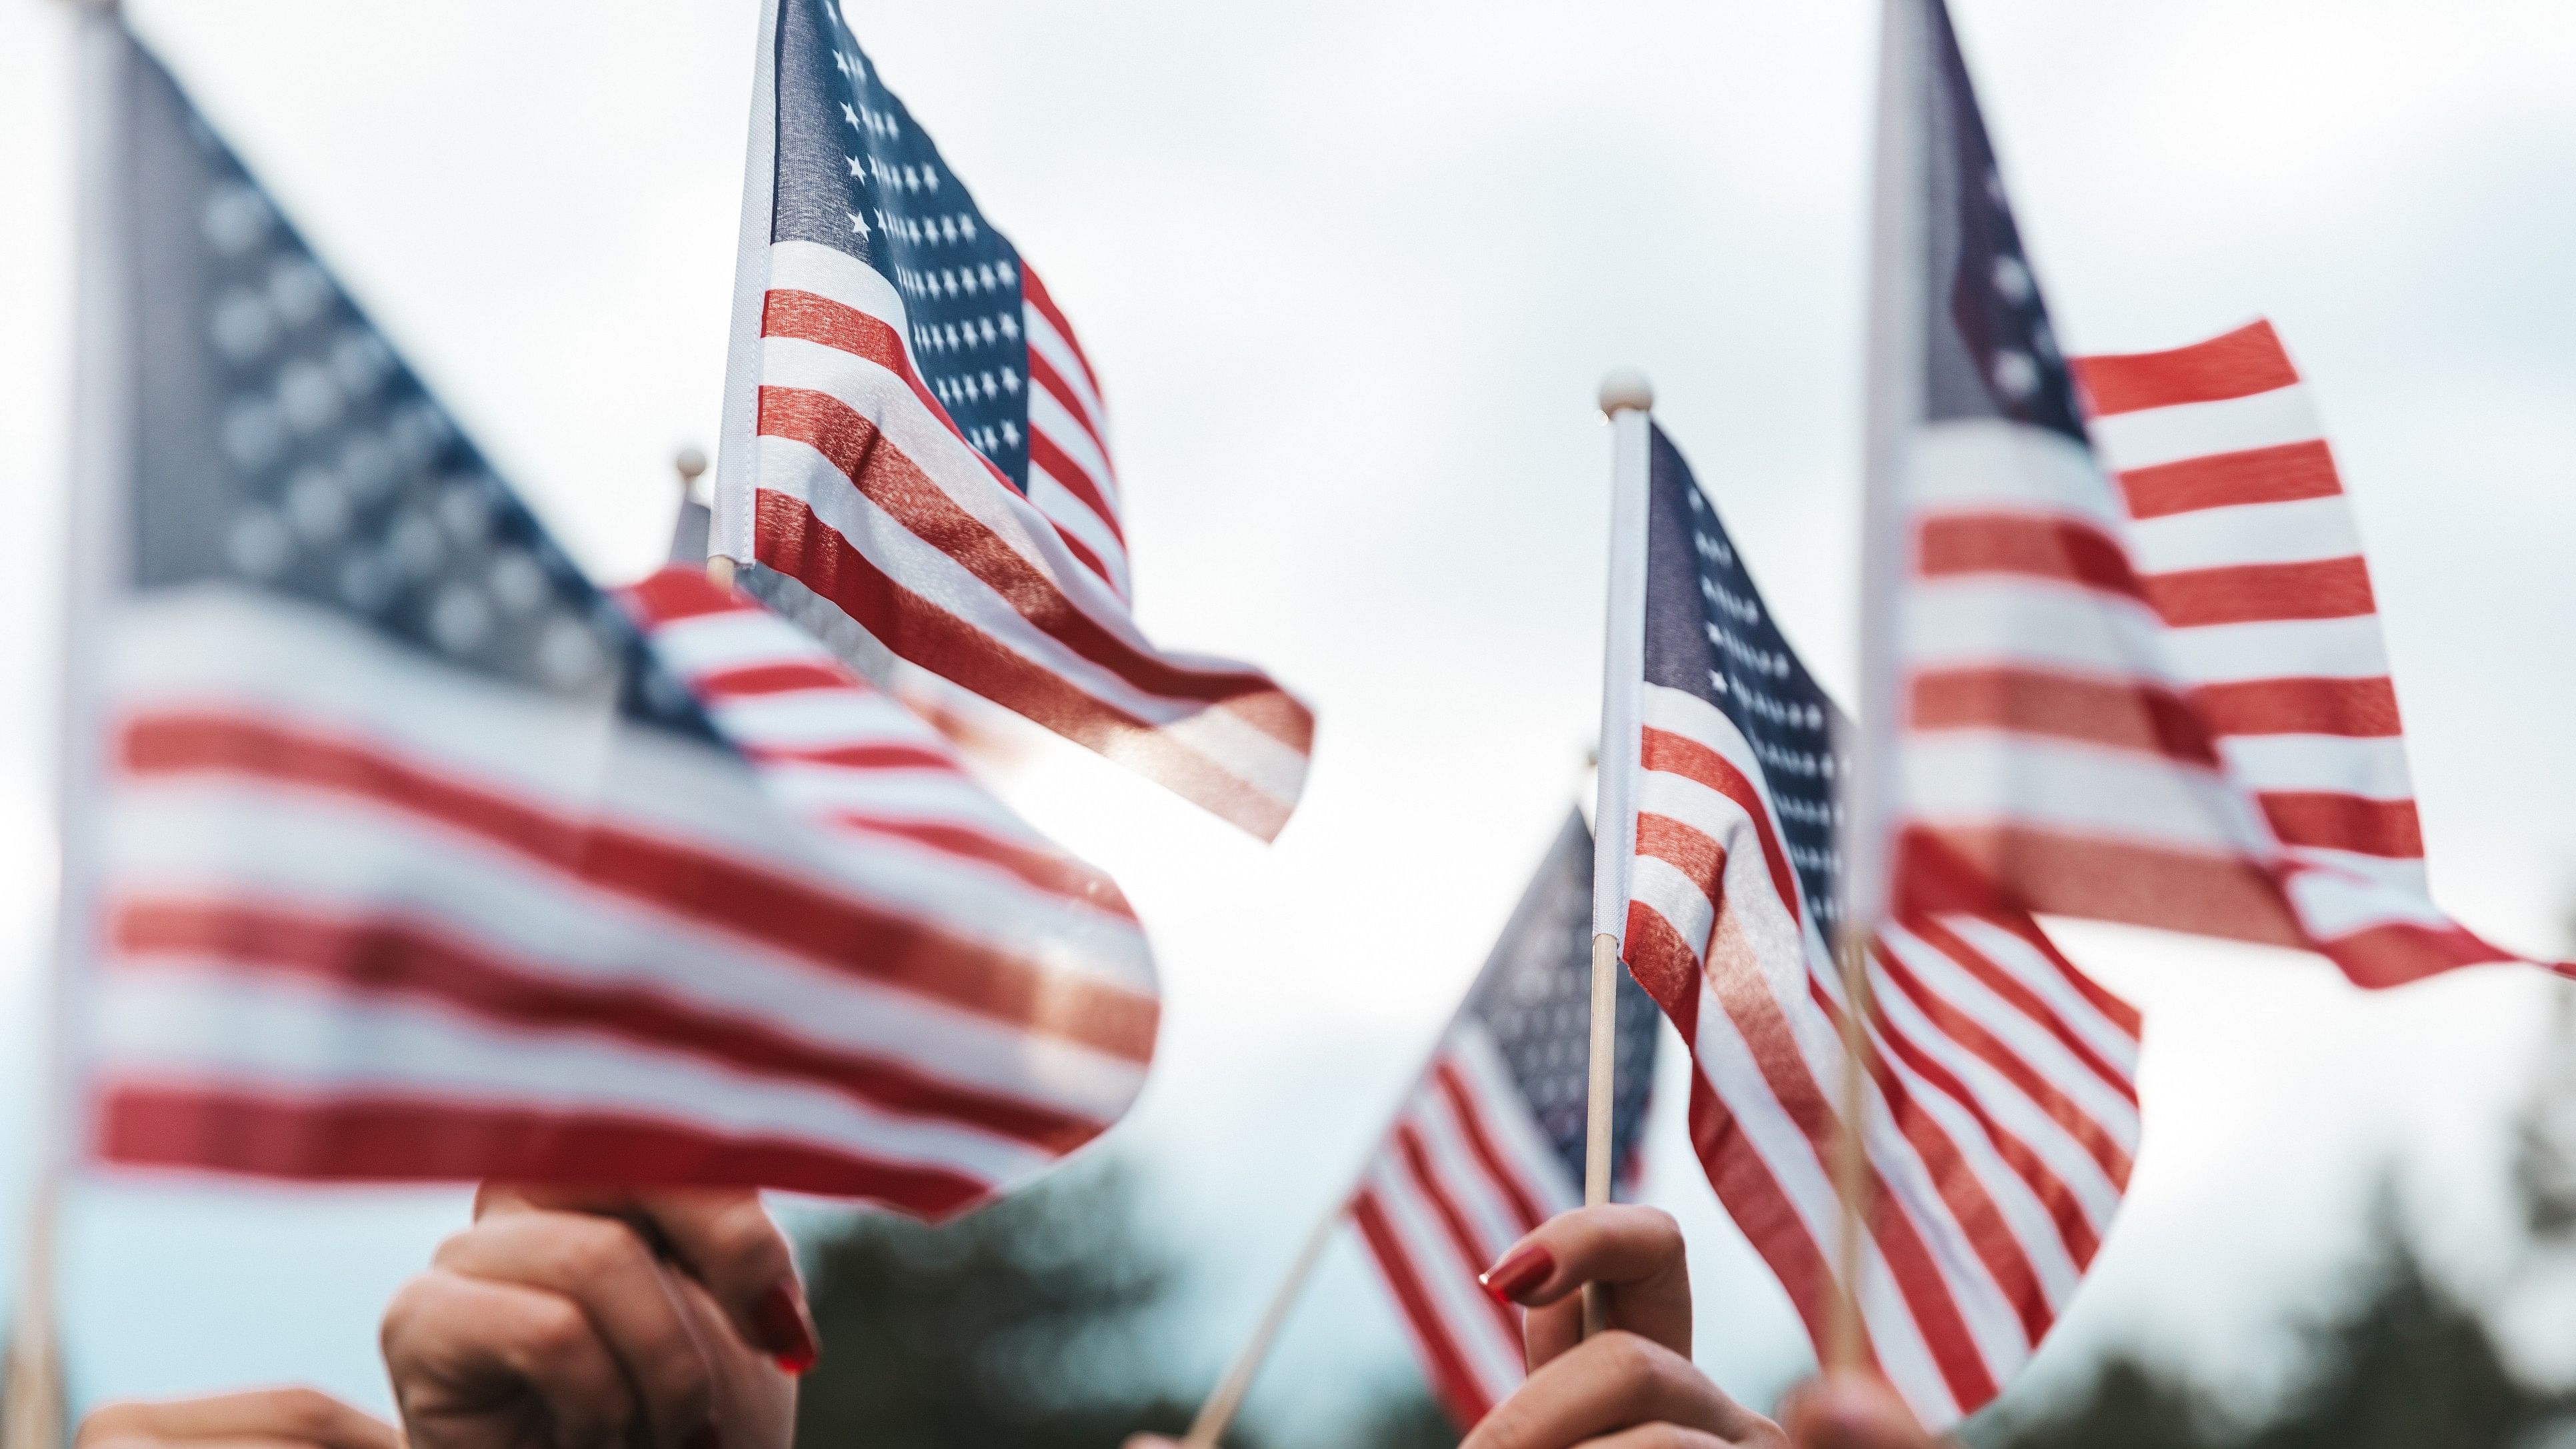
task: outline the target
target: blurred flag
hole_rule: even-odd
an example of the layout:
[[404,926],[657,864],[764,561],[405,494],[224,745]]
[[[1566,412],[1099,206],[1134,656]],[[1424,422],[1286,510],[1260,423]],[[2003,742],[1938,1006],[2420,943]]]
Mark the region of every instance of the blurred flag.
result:
[[[1638,746],[1620,838],[1634,841],[1621,895],[1624,960],[1677,1026],[1693,1055],[1691,1135],[1719,1198],[1782,1283],[1821,1347],[1833,1308],[1840,1216],[1834,1169],[1845,1078],[1843,981],[1832,954],[1846,845],[1837,787],[1850,768],[1838,747],[1850,728],[1776,627],[1732,542],[1674,446],[1640,414],[1617,419],[1646,431],[1641,678],[1632,679]],[[2122,1197],[2138,1142],[2138,1013],[2075,969],[2020,912],[1948,909],[1900,915],[1882,925],[1867,965],[1873,1001],[1861,1124],[1867,1151],[1867,1218],[1857,1295],[1868,1354],[1926,1421],[1945,1426],[1988,1402],[2031,1355],[2074,1291]]]
[[124,323],[88,334],[100,596],[77,613],[72,652],[96,665],[81,748],[94,756],[96,824],[72,842],[68,918],[91,935],[76,982],[90,1152],[115,1162],[333,1179],[537,1178],[778,1186],[948,1214],[1044,1166],[1117,1118],[1143,1081],[1159,1010],[1143,934],[1112,884],[1047,846],[968,780],[938,737],[785,622],[676,566],[620,599],[594,589],[369,324],[157,63],[101,18],[100,258]]
[[745,585],[884,683],[913,666],[1121,762],[1267,840],[1282,827],[1302,788],[1313,728],[1309,710],[1257,670],[1162,650],[1144,637],[1130,613],[1129,561],[1098,386],[1063,314],[1009,241],[990,225],[901,102],[886,88],[829,0],[771,0],[757,75],[724,434],[715,495],[714,551],[748,564]]
[[2392,985],[2467,963],[2515,959],[2451,923],[2426,897],[2421,839],[2372,592],[2351,517],[2304,388],[2268,325],[2170,353],[2100,358],[2072,369],[2059,351],[2014,222],[1955,37],[1940,0],[1895,0],[1891,95],[1908,95],[1890,126],[1883,197],[1895,197],[1874,320],[1885,368],[1875,394],[1869,673],[1891,708],[1869,711],[1867,818],[1885,824],[1887,874],[1868,885],[1891,908],[2017,909],[2080,916],[2319,950],[2363,985]]
[[[1478,1278],[1513,1243],[1550,1217],[1582,1204],[1589,1055],[1592,838],[1579,816],[1570,816],[1385,1140],[1367,1167],[1350,1213],[1397,1304],[1436,1395],[1463,1432],[1524,1381],[1525,1366],[1519,1309],[1487,1296]],[[1659,1035],[1652,1001],[1625,976],[1618,996],[1613,1131],[1620,1192],[1633,1182]]]

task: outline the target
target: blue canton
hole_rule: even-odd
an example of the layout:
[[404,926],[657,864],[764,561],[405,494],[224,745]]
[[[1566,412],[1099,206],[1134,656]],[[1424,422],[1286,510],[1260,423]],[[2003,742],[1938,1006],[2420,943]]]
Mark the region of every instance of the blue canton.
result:
[[1009,241],[991,227],[924,131],[882,81],[830,0],[782,0],[777,53],[777,183],[773,203],[772,241],[801,240],[825,245],[865,262],[895,286],[905,301],[913,356],[931,390],[968,440],[1025,494],[1028,468],[1028,386],[1019,256]]

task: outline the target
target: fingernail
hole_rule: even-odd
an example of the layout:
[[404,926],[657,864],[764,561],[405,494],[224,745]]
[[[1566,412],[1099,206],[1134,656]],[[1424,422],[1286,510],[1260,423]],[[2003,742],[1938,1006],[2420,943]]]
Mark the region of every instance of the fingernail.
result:
[[722,1449],[720,1436],[714,1421],[709,1420],[697,1428],[684,1439],[681,1449]]
[[1543,1245],[1530,1244],[1509,1255],[1479,1278],[1488,1293],[1500,1301],[1508,1303],[1533,1290],[1553,1274],[1555,1267],[1553,1256]]
[[787,1373],[800,1375],[814,1366],[820,1355],[793,1279],[777,1283],[754,1304],[752,1312],[753,1325],[763,1344]]

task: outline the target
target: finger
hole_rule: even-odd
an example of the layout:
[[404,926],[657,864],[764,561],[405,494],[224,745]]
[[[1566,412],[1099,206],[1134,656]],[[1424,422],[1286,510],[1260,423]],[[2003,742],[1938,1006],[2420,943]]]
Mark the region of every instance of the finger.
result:
[[679,1449],[711,1431],[714,1408],[714,1368],[682,1312],[667,1270],[633,1228],[621,1220],[581,1213],[529,1212],[494,1215],[440,1246],[436,1266],[468,1277],[549,1290],[578,1302],[597,1337],[619,1364],[643,1413],[652,1444]]
[[1663,1424],[1702,1431],[1729,1441],[1746,1439],[1768,1426],[1766,1421],[1737,1405],[1683,1357],[1660,1344],[1631,1333],[1613,1330],[1583,1342],[1532,1373],[1523,1386],[1483,1419],[1461,1449],[1571,1449],[1593,1439],[1642,1425]]
[[621,1217],[645,1230],[657,1248],[678,1261],[714,1294],[747,1342],[776,1358],[788,1372],[801,1374],[816,1362],[819,1347],[788,1243],[753,1191],[712,1189],[644,1191],[573,1186],[486,1184],[478,1194],[475,1215],[548,1210],[571,1211]]
[[1893,1390],[1876,1376],[1844,1372],[1829,1374],[1798,1388],[1784,1405],[1783,1419],[1793,1442],[1802,1449],[1935,1449],[1936,1442],[1920,1425]]
[[621,1449],[637,1412],[625,1377],[578,1302],[560,1293],[435,1270],[415,1278],[398,1291],[382,1323],[381,1346],[413,1449],[480,1449],[480,1438],[457,1434],[445,1420],[423,1411],[469,1405],[487,1414],[525,1394],[545,1410],[553,1449]]
[[301,1387],[268,1389],[156,1402],[132,1401],[101,1406],[82,1421],[75,1442],[84,1449],[121,1440],[270,1440],[339,1449],[399,1449],[400,1437],[392,1426],[319,1391]]
[[1525,1340],[1532,1369],[1550,1362],[1581,1340],[1580,1287],[1589,1282],[1604,1283],[1608,1325],[1642,1336],[1686,1358],[1691,1350],[1691,1302],[1685,1251],[1679,1227],[1667,1213],[1641,1206],[1607,1205],[1573,1210],[1551,1219],[1507,1251],[1483,1277],[1490,1291],[1532,1310],[1526,1317]]

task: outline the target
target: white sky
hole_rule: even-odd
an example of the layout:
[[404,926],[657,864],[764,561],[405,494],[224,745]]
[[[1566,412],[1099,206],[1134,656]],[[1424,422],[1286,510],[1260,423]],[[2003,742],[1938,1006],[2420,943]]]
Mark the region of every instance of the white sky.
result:
[[[1048,777],[1031,813],[1120,878],[1153,929],[1170,993],[1163,1060],[1126,1143],[1155,1170],[1154,1231],[1187,1256],[1206,1290],[1171,1350],[1177,1374],[1211,1375],[1314,1209],[1332,1197],[1567,806],[1595,709],[1607,446],[1589,399],[1605,366],[1638,364],[1793,636],[1826,679],[1849,678],[1865,101],[1873,7],[1864,0],[1436,4],[1347,0],[1296,7],[860,1],[851,8],[874,59],[1074,316],[1111,399],[1146,624],[1167,642],[1260,660],[1318,704],[1323,731],[1307,804],[1274,849],[1102,769]],[[2028,235],[2070,347],[2171,346],[2268,313],[2315,384],[2371,548],[2441,897],[2499,940],[2546,949],[2576,888],[2571,576],[2576,486],[2576,10],[2554,0],[1954,0]],[[369,309],[581,557],[611,579],[647,566],[665,531],[670,450],[714,434],[755,6],[717,0],[134,0],[137,22]],[[2148,1145],[2128,1213],[2048,1362],[2061,1370],[2107,1338],[2141,1337],[2245,1385],[2283,1362],[2276,1323],[2352,1252],[2372,1173],[2405,1163],[2411,1211],[2464,1282],[2511,1276],[2496,1164],[2545,998],[2536,981],[2495,971],[2365,1000],[2311,962],[2090,930],[2068,938],[2149,1008]],[[460,1213],[456,1193],[325,1194],[128,1182],[81,1194],[67,1267],[76,1372],[94,1395],[306,1377],[375,1401],[374,1311]],[[2,1062],[27,1059],[31,960],[51,886],[45,803],[69,290],[66,9],[62,0],[0,0],[0,480],[26,530],[0,585],[0,941],[17,971]],[[1768,1397],[1804,1357],[1782,1301],[1725,1226],[1665,1109],[1652,1188],[1686,1220],[1702,1260],[1702,1359],[1748,1397]],[[1328,1433],[1334,1396],[1410,1367],[1375,1287],[1345,1251],[1307,1304],[1259,1401]],[[17,1086],[0,1150],[23,1162],[28,1110]]]

